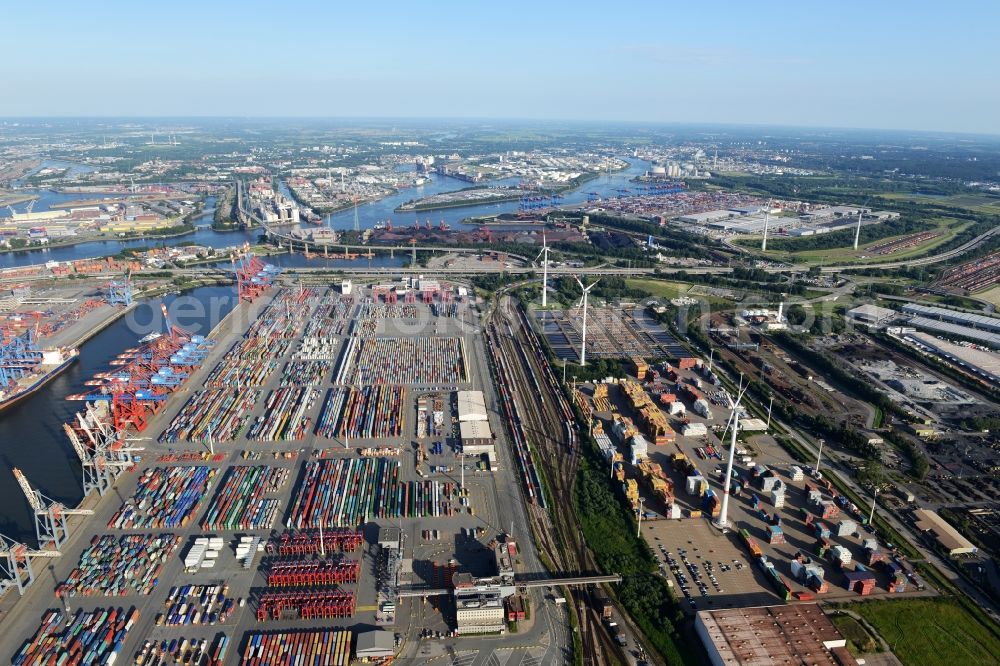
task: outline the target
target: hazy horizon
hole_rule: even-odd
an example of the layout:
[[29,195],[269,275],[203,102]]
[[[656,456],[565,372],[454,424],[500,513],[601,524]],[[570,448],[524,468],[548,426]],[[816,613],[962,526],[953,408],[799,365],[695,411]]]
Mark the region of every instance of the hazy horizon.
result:
[[598,3],[509,3],[502,6],[443,6],[430,3],[371,7],[318,5],[292,1],[277,9],[269,3],[172,3],[168,9],[113,0],[97,6],[55,2],[41,9],[23,4],[6,8],[7,48],[20,58],[6,73],[0,117],[284,117],[494,119],[535,119],[539,121],[706,124],[1000,134],[1000,87],[994,83],[999,57],[990,30],[1000,23],[1000,7],[985,2],[949,12],[927,2],[843,3],[821,6],[721,3],[709,14],[695,6],[637,2],[615,12]]

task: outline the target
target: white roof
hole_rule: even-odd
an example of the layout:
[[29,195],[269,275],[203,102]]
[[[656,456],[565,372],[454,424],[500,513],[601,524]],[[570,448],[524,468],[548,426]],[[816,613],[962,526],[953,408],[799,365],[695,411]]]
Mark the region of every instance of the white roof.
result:
[[892,318],[897,315],[897,311],[887,308],[880,307],[872,304],[864,304],[848,311],[848,315],[854,318],[858,318],[878,322]]
[[458,415],[460,421],[486,421],[488,417],[485,402],[483,391],[457,391],[457,399]]
[[460,436],[462,440],[477,439],[492,439],[492,433],[488,421],[464,421],[459,423],[460,431]]

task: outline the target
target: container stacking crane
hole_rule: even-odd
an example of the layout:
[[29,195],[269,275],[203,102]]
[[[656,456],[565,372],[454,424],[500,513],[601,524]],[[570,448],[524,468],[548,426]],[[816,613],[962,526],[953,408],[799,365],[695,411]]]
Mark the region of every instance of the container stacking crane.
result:
[[60,549],[68,536],[67,516],[86,516],[93,515],[93,511],[86,509],[70,509],[46,496],[36,489],[32,488],[26,477],[20,469],[14,468],[13,473],[22,489],[35,517],[35,528],[38,545],[41,550],[52,544],[56,550]]
[[16,587],[20,595],[24,594],[26,589],[35,581],[33,562],[34,558],[56,558],[61,556],[60,551],[46,550],[31,550],[24,544],[0,534],[0,596],[12,587]]

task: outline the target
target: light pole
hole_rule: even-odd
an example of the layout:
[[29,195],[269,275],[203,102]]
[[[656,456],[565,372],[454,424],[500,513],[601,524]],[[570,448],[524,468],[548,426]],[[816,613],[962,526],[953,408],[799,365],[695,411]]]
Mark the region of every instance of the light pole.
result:
[[642,511],[644,503],[644,499],[640,496],[639,501],[638,517],[637,530],[637,537],[641,538],[641,524],[643,511]]
[[820,438],[819,440],[819,446],[816,465],[815,468],[818,477],[820,470],[820,466],[823,447],[824,443],[824,439]]
[[870,527],[873,523],[874,513],[875,511],[878,492],[878,487],[876,486],[874,490],[874,494],[868,524]]
[[773,397],[773,393],[770,397],[768,411],[766,428],[765,431],[768,431],[770,427],[771,416],[774,396]]

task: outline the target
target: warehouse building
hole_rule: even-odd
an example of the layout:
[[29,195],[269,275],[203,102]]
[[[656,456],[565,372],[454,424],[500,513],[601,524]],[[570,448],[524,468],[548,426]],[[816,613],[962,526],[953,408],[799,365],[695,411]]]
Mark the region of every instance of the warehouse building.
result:
[[916,316],[909,318],[907,323],[912,327],[925,330],[932,331],[938,334],[948,335],[975,341],[991,347],[1000,349],[1000,334],[995,333],[984,330],[927,317]]
[[484,395],[482,391],[457,391],[456,396],[458,417],[460,422],[479,421],[484,422],[488,420],[488,415],[485,403]]
[[858,663],[847,650],[845,639],[817,604],[797,604],[793,605],[701,611],[696,616],[696,630],[708,654],[712,666],[769,666],[773,664],[808,664],[816,666],[853,666]]
[[995,353],[957,344],[939,339],[929,334],[921,332],[914,332],[905,335],[904,339],[914,344],[927,353],[935,354],[952,364],[960,366],[994,384],[1000,384],[1000,355]]
[[460,437],[463,451],[470,453],[477,447],[489,446],[493,447],[493,436],[488,421],[464,421],[459,423]]
[[393,634],[387,631],[377,630],[362,632],[358,634],[355,652],[356,658],[363,661],[382,660],[390,658],[394,655],[394,650],[395,646]]
[[951,525],[938,515],[935,511],[924,509],[918,509],[913,512],[917,528],[932,535],[941,546],[952,556],[977,553],[977,549],[969,540],[964,537]]
[[915,303],[908,303],[901,308],[904,313],[918,317],[923,317],[951,322],[972,328],[988,331],[995,333],[1000,333],[1000,318],[959,311],[933,306],[927,306]]
[[880,326],[888,323],[898,316],[898,313],[894,310],[877,306],[870,304],[865,304],[848,311],[847,314],[851,319],[870,326]]

